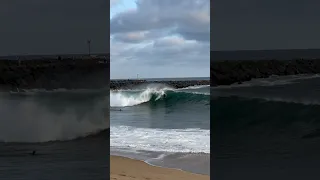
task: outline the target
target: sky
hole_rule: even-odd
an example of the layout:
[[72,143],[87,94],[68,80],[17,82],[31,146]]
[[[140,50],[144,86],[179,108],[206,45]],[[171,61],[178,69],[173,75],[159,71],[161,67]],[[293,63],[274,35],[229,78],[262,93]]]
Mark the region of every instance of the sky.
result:
[[320,5],[320,0],[240,0],[214,0],[212,6],[212,39],[211,50],[253,50],[276,49],[297,49],[320,48],[319,34],[320,30],[320,13],[319,9]]
[[105,0],[18,0],[0,0],[0,22],[1,26],[0,31],[0,56],[15,55],[24,55],[61,54],[88,53],[87,39],[91,39],[91,49],[92,53],[105,53],[109,52],[109,26],[107,18],[109,15],[109,2]]
[[210,0],[110,0],[110,51],[111,61],[110,68],[111,79],[120,79],[137,78],[137,73],[140,78],[157,78],[180,77],[209,77],[210,73]]

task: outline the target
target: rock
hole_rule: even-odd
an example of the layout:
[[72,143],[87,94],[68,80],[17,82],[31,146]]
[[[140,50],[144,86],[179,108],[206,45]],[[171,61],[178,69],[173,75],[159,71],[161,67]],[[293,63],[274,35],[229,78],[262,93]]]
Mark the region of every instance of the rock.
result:
[[236,83],[247,81],[256,78],[266,78],[272,75],[280,75],[278,76],[286,75],[309,74],[313,74],[320,73],[320,59],[297,59],[295,60],[244,60],[216,61],[212,61],[210,66],[211,82],[211,86],[226,85],[230,85]]
[[110,83],[110,89],[114,90],[121,89],[130,89],[140,85],[147,84],[153,84],[158,83],[165,84],[174,88],[183,88],[191,86],[202,85],[210,85],[210,81],[208,80],[197,80],[179,81],[155,81],[137,80],[111,80]]
[[109,63],[101,63],[104,59],[91,58],[93,59],[75,59],[77,60],[70,59],[54,60],[50,59],[32,60],[21,60],[20,64],[15,60],[0,60],[0,90],[8,89],[40,89],[38,88],[50,89],[67,88],[65,89],[88,88],[103,88],[108,87],[110,74]]

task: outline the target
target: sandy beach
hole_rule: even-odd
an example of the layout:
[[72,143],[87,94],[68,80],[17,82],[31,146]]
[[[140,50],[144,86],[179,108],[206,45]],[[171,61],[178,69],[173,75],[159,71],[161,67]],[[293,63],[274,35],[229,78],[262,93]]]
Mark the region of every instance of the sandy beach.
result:
[[111,180],[133,180],[131,179],[138,180],[209,180],[210,177],[206,175],[202,175],[194,174],[187,172],[179,170],[158,167],[150,165],[144,162],[123,157],[115,156],[110,156],[110,174]]

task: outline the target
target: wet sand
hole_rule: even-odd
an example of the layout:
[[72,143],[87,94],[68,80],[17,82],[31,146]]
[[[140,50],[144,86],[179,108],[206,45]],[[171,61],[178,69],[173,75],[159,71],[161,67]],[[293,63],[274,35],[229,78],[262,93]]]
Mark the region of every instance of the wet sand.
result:
[[194,174],[187,172],[179,170],[152,166],[144,162],[123,157],[117,156],[110,156],[110,176],[111,180],[129,180],[133,179],[138,180],[190,180],[208,180],[211,178],[206,175],[202,175]]

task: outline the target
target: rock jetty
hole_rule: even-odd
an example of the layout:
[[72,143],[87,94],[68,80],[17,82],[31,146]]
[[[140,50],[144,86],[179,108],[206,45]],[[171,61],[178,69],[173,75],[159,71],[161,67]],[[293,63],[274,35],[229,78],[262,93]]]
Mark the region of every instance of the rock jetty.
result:
[[281,76],[286,75],[309,74],[315,74],[320,73],[320,59],[296,59],[294,60],[239,60],[211,61],[210,69],[211,81],[211,86],[226,85],[237,83],[241,83],[256,78],[266,78],[272,75],[277,75]]
[[138,80],[111,80],[110,83],[110,89],[114,90],[121,89],[130,89],[137,86],[145,84],[150,84],[159,83],[168,85],[174,88],[183,88],[191,86],[202,85],[210,85],[210,81],[208,80],[198,80],[172,81],[156,81]]
[[68,58],[64,59],[60,57],[53,59],[18,60],[0,60],[0,90],[6,90],[17,91],[21,89],[46,89],[48,90],[62,88],[68,89],[85,88],[98,88],[107,87],[109,83],[110,73],[109,66],[110,68],[109,58],[98,58],[90,57],[78,59],[72,58]]

